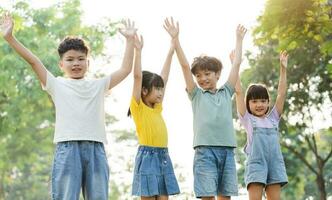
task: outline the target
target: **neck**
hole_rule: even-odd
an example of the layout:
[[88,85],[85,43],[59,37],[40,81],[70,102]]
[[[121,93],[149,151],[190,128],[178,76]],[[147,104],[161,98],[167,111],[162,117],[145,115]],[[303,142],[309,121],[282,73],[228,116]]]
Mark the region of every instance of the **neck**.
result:
[[147,100],[142,99],[142,100],[144,103],[146,105],[151,108],[154,108],[155,104],[156,103],[152,103],[145,101]]

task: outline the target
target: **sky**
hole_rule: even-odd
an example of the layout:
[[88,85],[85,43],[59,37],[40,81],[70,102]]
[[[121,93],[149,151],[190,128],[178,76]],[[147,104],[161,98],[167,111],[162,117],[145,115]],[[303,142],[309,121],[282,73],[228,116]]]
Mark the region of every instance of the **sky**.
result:
[[[242,0],[222,1],[218,0],[190,1],[171,0],[165,1],[136,1],[124,0],[111,3],[107,6],[103,5],[100,0],[95,0],[92,6],[88,1],[83,1],[83,6],[86,13],[86,22],[92,23],[101,19],[105,16],[117,20],[123,18],[129,18],[135,21],[139,34],[143,35],[144,39],[144,46],[142,52],[142,69],[156,72],[160,72],[168,50],[170,42],[170,38],[162,26],[164,18],[171,16],[180,23],[180,41],[190,64],[194,57],[204,54],[217,57],[222,61],[224,68],[221,78],[219,82],[219,86],[223,84],[226,80],[231,66],[228,55],[235,45],[235,31],[238,24],[242,24],[250,30],[244,38],[243,51],[253,50],[251,34],[252,27],[256,24],[257,17],[261,14],[264,7],[265,0],[258,0],[252,1]],[[192,147],[193,136],[192,125],[192,115],[191,104],[185,90],[185,84],[181,69],[176,56],[174,54],[171,70],[163,104],[163,114],[168,130],[170,155],[173,163],[182,166],[187,173],[187,179],[186,186],[179,186],[192,191],[192,163],[194,151]],[[125,81],[113,89],[111,96],[115,98],[116,102],[112,101],[106,107],[109,113],[120,119],[120,121],[113,129],[127,127],[131,130],[135,130],[134,123],[126,115],[131,95],[133,81],[131,74]],[[124,41],[121,35],[117,35],[111,40],[110,51],[112,50],[112,46],[118,50],[116,54],[113,50],[112,66],[116,66],[114,70],[120,66],[122,60]],[[244,195],[232,199],[248,199]],[[241,67],[248,67],[245,60]]]
[[[160,72],[170,45],[170,37],[162,27],[165,17],[172,17],[180,23],[180,41],[190,64],[194,57],[204,54],[217,57],[222,61],[224,67],[218,86],[222,85],[226,80],[230,70],[230,63],[228,55],[235,45],[235,31],[238,24],[242,24],[249,29],[244,39],[243,48],[244,52],[248,50],[254,50],[252,43],[251,32],[257,18],[263,11],[265,0],[233,0],[229,1],[223,0],[193,0],[189,1],[179,0],[139,0],[107,0],[82,0],[84,15],[84,22],[88,24],[94,24],[106,17],[115,20],[126,18],[135,21],[138,31],[144,38],[144,46],[142,52],[142,69],[159,73]],[[193,150],[192,145],[193,137],[191,104],[185,90],[185,84],[180,66],[174,54],[171,70],[163,104],[163,115],[168,131],[170,156],[174,164],[180,165],[192,175]],[[118,129],[136,130],[131,118],[126,117],[132,91],[133,80],[131,75],[111,91],[111,97],[105,107],[108,113],[117,117],[120,121],[111,128]],[[106,73],[110,73],[120,67],[124,50],[125,42],[121,34],[116,34],[107,45],[107,51],[111,56],[111,63],[102,67]],[[55,2],[50,0],[42,1],[32,0],[32,6],[43,7]],[[94,68],[101,63],[92,60],[89,68]],[[1,1],[8,4],[15,2],[10,0]],[[248,67],[245,59],[241,67]],[[192,177],[188,177],[188,182],[192,181]],[[244,199],[244,196],[233,199]],[[105,149],[110,151],[111,147]],[[189,187],[193,183],[188,183]]]

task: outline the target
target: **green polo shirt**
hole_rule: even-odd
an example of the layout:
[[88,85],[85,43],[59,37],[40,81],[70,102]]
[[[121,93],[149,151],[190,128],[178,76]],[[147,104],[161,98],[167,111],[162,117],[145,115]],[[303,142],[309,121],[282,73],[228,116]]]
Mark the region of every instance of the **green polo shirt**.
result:
[[196,86],[191,93],[187,93],[192,103],[193,115],[193,121],[194,139],[193,144],[194,148],[198,146],[219,146],[236,147],[236,141],[234,128],[233,124],[232,109],[232,96],[234,92],[234,88],[227,82],[224,86],[217,90],[214,94],[208,91],[204,91]]

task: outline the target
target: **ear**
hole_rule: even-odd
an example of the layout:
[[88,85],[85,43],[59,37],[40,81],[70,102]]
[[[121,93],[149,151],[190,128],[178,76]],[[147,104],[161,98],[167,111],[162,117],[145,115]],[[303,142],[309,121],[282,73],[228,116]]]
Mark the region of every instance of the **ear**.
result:
[[58,63],[58,65],[61,70],[62,72],[63,70],[63,62],[61,58]]
[[148,94],[148,90],[146,88],[142,88],[142,92],[143,96],[146,96]]
[[218,80],[219,80],[221,73],[221,71],[220,71],[216,72],[217,81]]
[[85,71],[89,71],[90,61],[91,60],[87,59],[87,70]]

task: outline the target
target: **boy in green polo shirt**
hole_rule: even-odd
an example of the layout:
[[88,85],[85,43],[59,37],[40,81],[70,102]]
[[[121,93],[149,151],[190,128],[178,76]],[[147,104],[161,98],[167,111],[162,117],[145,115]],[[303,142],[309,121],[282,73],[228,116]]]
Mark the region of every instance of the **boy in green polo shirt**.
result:
[[[218,89],[216,85],[220,77],[222,66],[221,62],[217,59],[213,57],[205,56],[196,57],[190,68],[189,64],[182,49],[178,38],[179,30],[179,24],[172,21],[166,24],[169,33],[175,41],[175,49],[182,69],[186,84],[186,88],[189,97],[192,103],[193,115],[194,137],[194,147],[195,151],[194,166],[194,189],[196,197],[205,200],[215,199],[217,195],[220,200],[228,199],[232,196],[236,196],[238,192],[237,185],[237,179],[234,155],[233,151],[236,146],[236,140],[234,132],[232,112],[232,96],[234,92],[234,88],[238,78],[239,69],[242,57],[242,41],[247,30],[241,25],[238,26],[236,32],[236,41],[235,56],[231,72],[225,85]],[[193,74],[198,84],[194,83]]]

